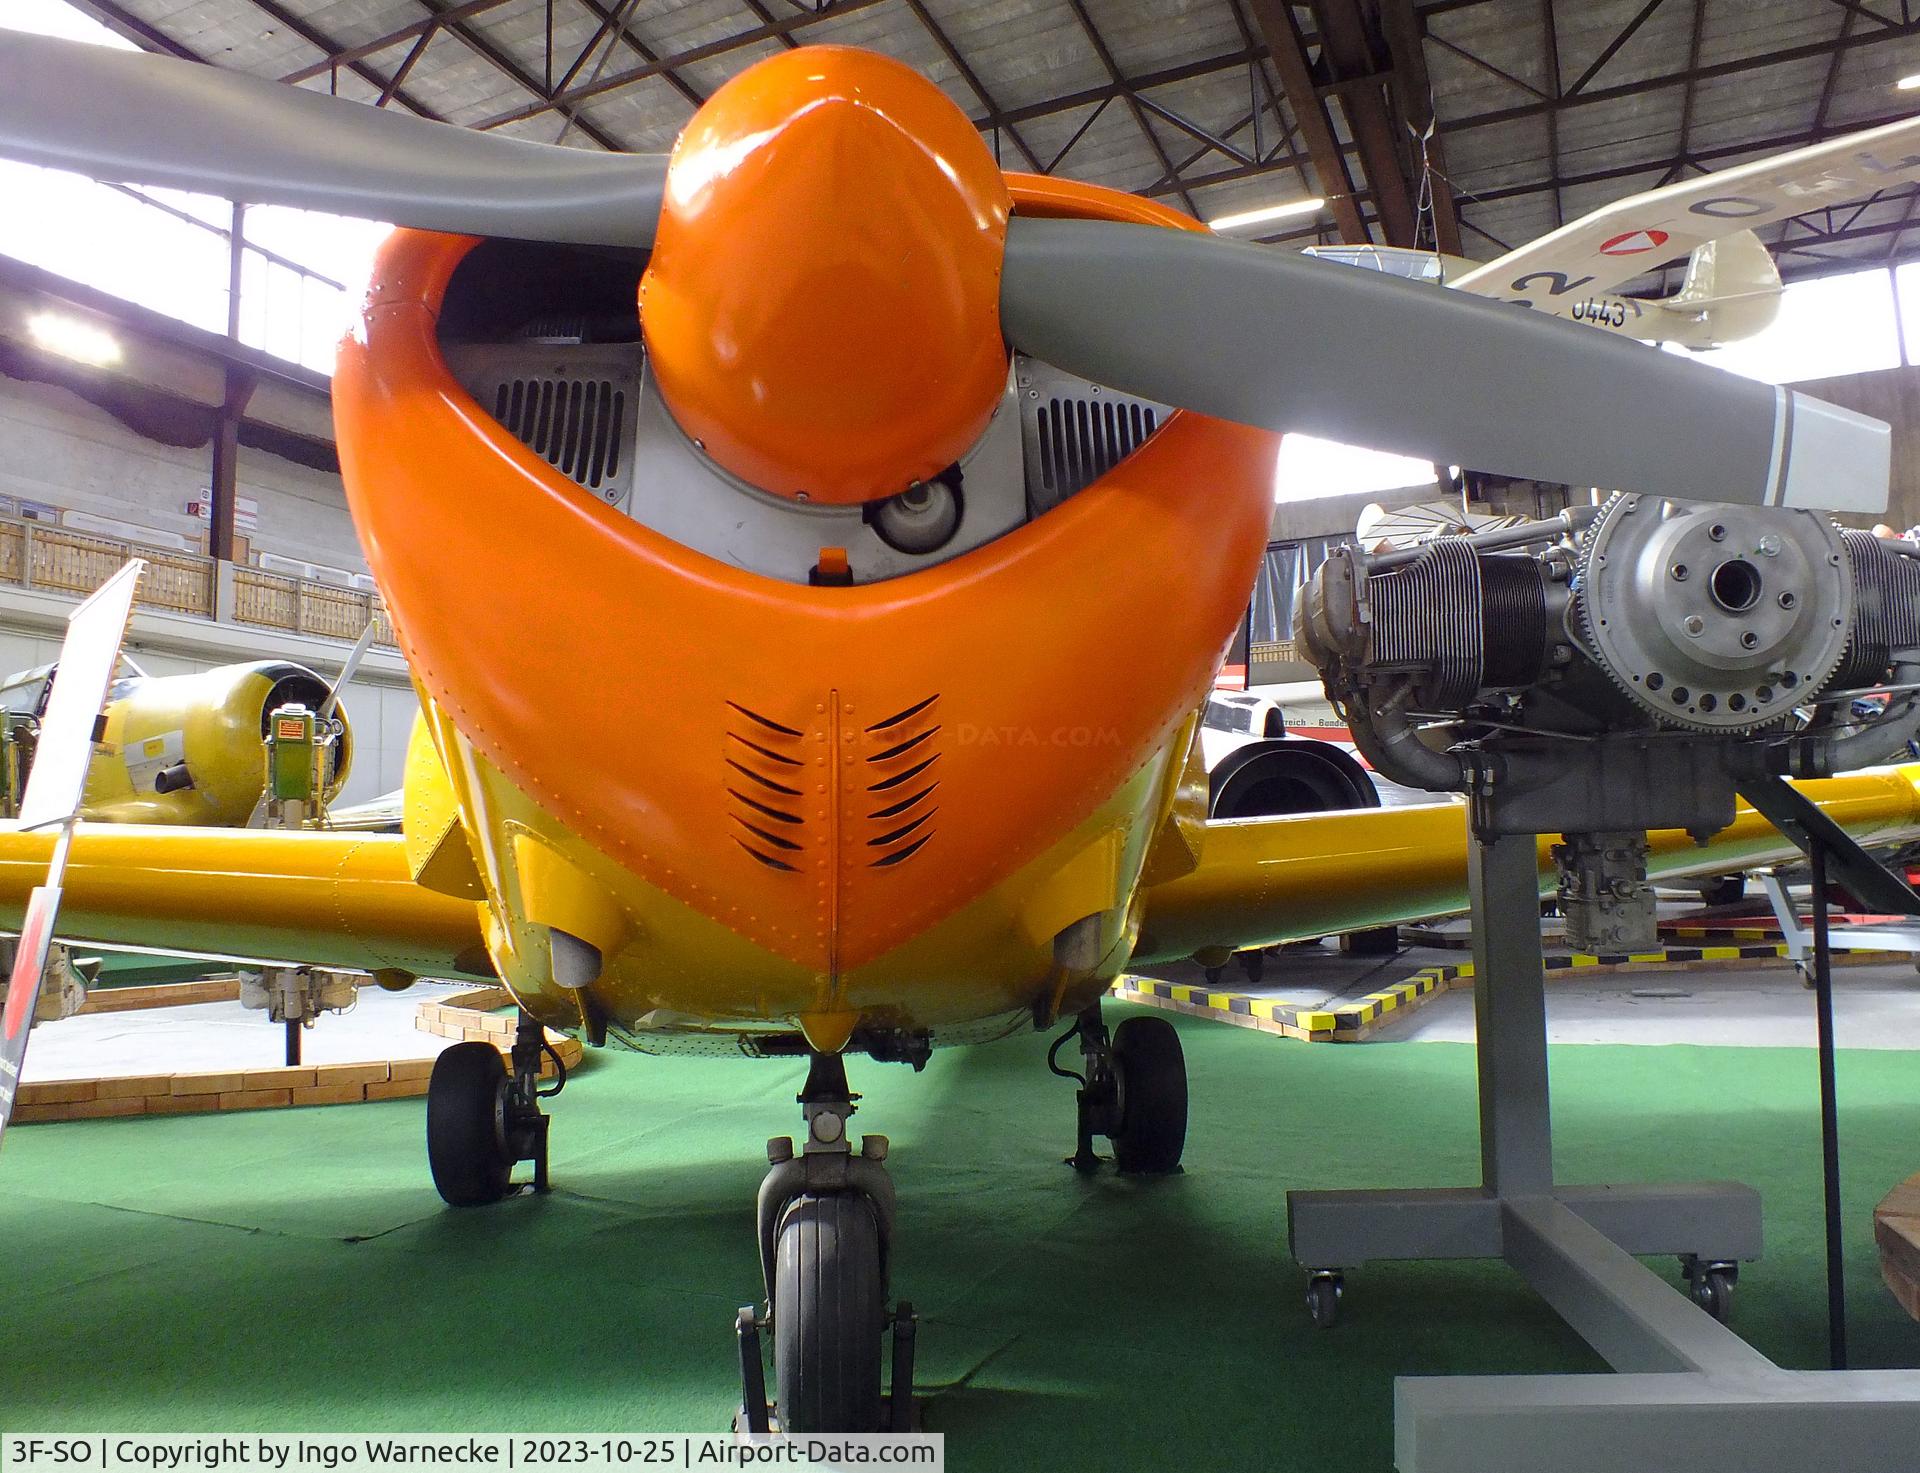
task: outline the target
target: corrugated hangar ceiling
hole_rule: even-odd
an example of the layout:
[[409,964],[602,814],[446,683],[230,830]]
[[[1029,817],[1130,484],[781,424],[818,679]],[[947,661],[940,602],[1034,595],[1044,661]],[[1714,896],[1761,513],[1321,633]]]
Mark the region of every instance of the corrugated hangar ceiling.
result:
[[[1612,198],[1920,111],[1920,92],[1896,91],[1897,79],[1920,70],[1920,26],[1914,0],[1216,0],[306,0],[77,0],[88,11],[145,47],[464,125],[590,148],[665,150],[699,103],[741,68],[781,48],[827,43],[865,46],[907,61],[938,81],[978,125],[1007,168],[1055,173],[1154,196],[1204,218],[1312,194],[1329,201],[1320,217],[1265,238],[1294,244],[1338,240],[1433,245],[1485,260]],[[1817,211],[1765,230],[1788,277],[1895,260],[1920,249],[1920,190],[1902,185],[1852,207]]]

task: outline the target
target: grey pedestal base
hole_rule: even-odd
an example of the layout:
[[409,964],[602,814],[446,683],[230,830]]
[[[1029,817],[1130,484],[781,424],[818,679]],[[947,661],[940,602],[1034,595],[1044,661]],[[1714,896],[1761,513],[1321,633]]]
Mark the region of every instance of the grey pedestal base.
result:
[[1309,1270],[1342,1270],[1380,1259],[1500,1258],[1513,1267],[1618,1374],[1594,1375],[1398,1378],[1395,1388],[1396,1466],[1404,1473],[1641,1473],[1670,1468],[1693,1473],[1759,1473],[1920,1467],[1920,1372],[1795,1372],[1782,1370],[1634,1257],[1669,1253],[1715,1263],[1757,1258],[1761,1249],[1760,1201],[1753,1189],[1733,1183],[1566,1186],[1553,1182],[1544,997],[1532,838],[1524,835],[1474,840],[1472,856],[1483,1187],[1467,1189],[1289,1192],[1289,1247]]

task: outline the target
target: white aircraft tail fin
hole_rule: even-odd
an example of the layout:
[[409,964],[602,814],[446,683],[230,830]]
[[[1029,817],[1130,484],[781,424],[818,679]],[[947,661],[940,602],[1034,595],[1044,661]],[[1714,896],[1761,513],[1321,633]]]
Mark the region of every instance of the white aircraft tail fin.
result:
[[1778,314],[1782,283],[1771,252],[1751,230],[1743,230],[1702,244],[1692,252],[1681,291],[1661,304],[1666,310],[1697,316],[1698,332],[1687,334],[1690,347],[1695,336],[1716,344],[1748,338],[1768,327]]

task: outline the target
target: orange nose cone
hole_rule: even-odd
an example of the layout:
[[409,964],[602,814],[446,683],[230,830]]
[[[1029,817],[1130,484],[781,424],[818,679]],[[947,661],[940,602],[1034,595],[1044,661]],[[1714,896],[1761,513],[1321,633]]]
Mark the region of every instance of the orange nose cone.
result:
[[764,60],[721,87],[686,126],[673,153],[654,252],[641,284],[641,315],[653,373],[677,421],[720,465],[764,490],[817,502],[860,503],[893,495],[951,466],[982,432],[1004,388],[1008,362],[998,320],[999,275],[1010,199],[1005,181],[976,129],[938,87],[899,62],[846,47],[808,46]]

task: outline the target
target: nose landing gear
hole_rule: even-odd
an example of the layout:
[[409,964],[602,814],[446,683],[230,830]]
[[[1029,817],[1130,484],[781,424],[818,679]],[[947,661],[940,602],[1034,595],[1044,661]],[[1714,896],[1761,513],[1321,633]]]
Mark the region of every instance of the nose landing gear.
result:
[[[1056,1075],[1077,1080],[1077,1144],[1067,1163],[1082,1172],[1095,1171],[1103,1159],[1093,1150],[1093,1136],[1106,1135],[1113,1144],[1115,1166],[1123,1173],[1162,1174],[1178,1170],[1186,1136],[1188,1093],[1184,1058],[1177,1031],[1164,1017],[1130,1017],[1109,1035],[1097,1005],[1085,1011],[1049,1051],[1048,1066]],[[1056,1058],[1065,1044],[1076,1036],[1080,1042],[1085,1074],[1060,1067]]]
[[[546,1041],[544,1027],[523,1011],[519,1016],[510,1074],[497,1049],[487,1042],[461,1042],[442,1051],[429,1080],[427,1116],[428,1157],[434,1184],[447,1204],[476,1207],[498,1201],[510,1194],[512,1167],[522,1159],[534,1163],[533,1191],[548,1191],[548,1117],[540,1110],[539,1099],[558,1094],[567,1080],[564,1066]],[[542,1092],[538,1083],[542,1057],[550,1058],[557,1073],[552,1087]]]
[[[889,1148],[885,1136],[864,1135],[856,1155],[845,1129],[858,1097],[849,1091],[842,1056],[815,1054],[800,1096],[807,1133],[797,1153],[793,1141],[782,1136],[768,1142],[769,1171],[758,1193],[758,1222],[767,1316],[743,1307],[737,1318],[743,1379],[742,1430],[764,1432],[773,1428],[760,1360],[759,1333],[770,1322],[773,1331],[778,1430],[794,1432],[862,1432],[910,1430],[915,1317],[905,1301],[889,1316],[886,1305],[895,1193],[884,1165]],[[881,1338],[889,1327],[894,1333],[890,1398],[881,1394]]]

